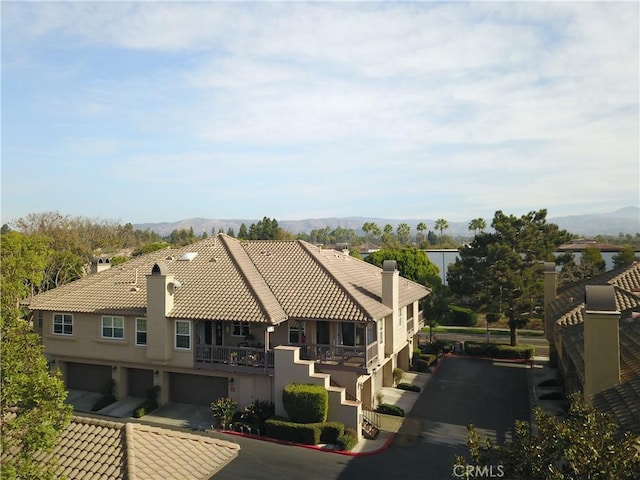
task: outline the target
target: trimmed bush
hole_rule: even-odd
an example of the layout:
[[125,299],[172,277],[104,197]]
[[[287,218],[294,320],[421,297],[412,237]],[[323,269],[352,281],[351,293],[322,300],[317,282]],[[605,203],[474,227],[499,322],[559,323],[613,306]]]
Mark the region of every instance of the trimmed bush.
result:
[[348,451],[352,450],[357,443],[357,432],[352,429],[345,429],[344,434],[337,438],[337,443],[339,450]]
[[397,416],[404,417],[405,413],[403,409],[395,405],[387,404],[383,403],[378,406],[376,410],[378,413]]
[[275,412],[275,405],[269,401],[265,401],[256,400],[244,408],[244,412],[239,412],[238,419],[234,418],[234,422],[239,421],[248,425],[257,427],[260,431],[264,431],[264,425],[266,420],[274,416]]
[[306,424],[290,422],[272,418],[265,421],[265,432],[268,437],[292,442],[310,445],[316,445],[320,443],[321,427],[316,423],[308,423]]
[[450,305],[450,324],[457,326],[466,326],[468,327],[475,326],[477,322],[477,314],[472,310],[468,308],[454,305]]
[[399,383],[396,388],[403,390],[416,392],[420,392],[421,390],[419,386],[407,383]]
[[320,429],[320,442],[323,443],[333,444],[337,443],[338,438],[344,434],[345,428],[344,424],[340,422],[325,422],[318,425]]
[[494,358],[511,359],[523,359],[528,360],[534,357],[535,347],[532,345],[521,345],[513,347],[509,345],[492,343],[488,344],[479,342],[470,341],[466,341],[464,345],[466,354],[477,356],[485,356]]
[[282,397],[283,401],[283,405],[290,421],[298,423],[323,423],[326,421],[328,412],[328,393],[326,389],[320,385],[300,384],[289,384],[284,387]]

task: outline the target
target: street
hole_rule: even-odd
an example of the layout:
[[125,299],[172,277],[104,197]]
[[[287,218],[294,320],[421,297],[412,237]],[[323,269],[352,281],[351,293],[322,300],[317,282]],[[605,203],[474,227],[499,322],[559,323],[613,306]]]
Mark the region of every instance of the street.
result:
[[214,477],[219,480],[256,479],[303,479],[308,480],[345,479],[387,479],[392,478],[442,480],[451,479],[456,455],[466,453],[466,426],[472,422],[482,436],[487,435],[501,441],[510,437],[515,419],[529,419],[528,375],[529,369],[519,364],[459,357],[452,357],[446,359],[426,387],[388,449],[376,455],[354,457],[244,438],[219,434],[223,438],[239,443],[241,447],[240,456]]

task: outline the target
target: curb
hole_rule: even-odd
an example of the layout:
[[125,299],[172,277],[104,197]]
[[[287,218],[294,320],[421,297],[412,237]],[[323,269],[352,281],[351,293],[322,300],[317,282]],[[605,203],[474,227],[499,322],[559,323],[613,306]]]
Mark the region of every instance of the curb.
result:
[[217,430],[217,432],[256,440],[269,442],[287,446],[293,446],[331,453],[354,457],[361,456],[368,456],[380,453],[388,448],[396,434],[394,433],[390,433],[389,437],[382,446],[375,450],[364,452],[355,452],[335,450],[313,445],[301,444],[293,442],[277,439],[239,432],[237,432],[230,430]]

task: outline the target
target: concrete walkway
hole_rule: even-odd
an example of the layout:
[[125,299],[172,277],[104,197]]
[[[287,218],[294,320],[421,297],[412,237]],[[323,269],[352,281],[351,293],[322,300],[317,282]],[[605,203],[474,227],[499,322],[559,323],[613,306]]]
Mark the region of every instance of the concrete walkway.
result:
[[[403,409],[406,415],[410,412],[420,395],[431,378],[432,374],[413,372],[405,372],[401,381],[403,383],[408,383],[420,387],[420,393],[403,390],[393,387],[384,387],[380,390],[382,395],[382,403],[392,404]],[[379,414],[380,424],[380,431],[374,440],[366,439],[361,440],[351,451],[352,454],[372,454],[378,452],[383,449],[389,444],[404,422],[405,418],[391,415]]]

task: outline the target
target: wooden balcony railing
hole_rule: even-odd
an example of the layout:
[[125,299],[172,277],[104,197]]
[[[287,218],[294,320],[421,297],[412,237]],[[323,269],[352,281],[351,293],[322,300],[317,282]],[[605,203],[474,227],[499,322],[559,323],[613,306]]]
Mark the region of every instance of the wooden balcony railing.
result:
[[354,367],[365,368],[377,358],[377,341],[368,346],[325,345],[321,344],[298,344],[294,346],[300,347],[300,358],[306,360],[312,360],[324,364],[338,365]]
[[[250,367],[265,367],[265,353],[264,348],[259,348],[232,346],[224,346],[196,345],[195,361],[200,363],[211,364],[222,364],[243,366]],[[266,351],[266,364],[267,368],[273,368],[274,364],[274,355],[272,350]]]

